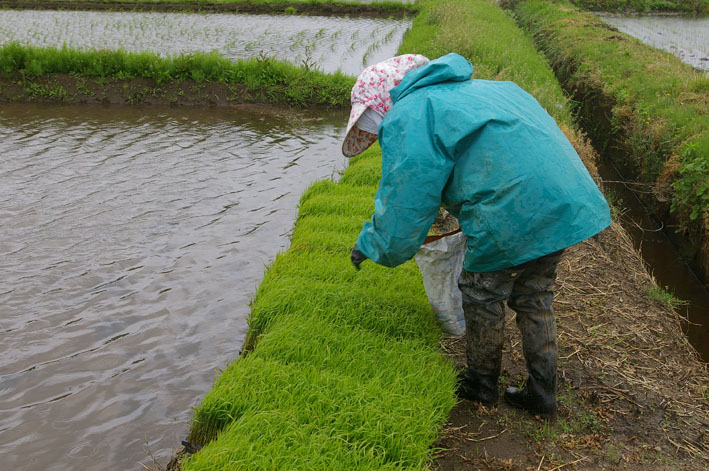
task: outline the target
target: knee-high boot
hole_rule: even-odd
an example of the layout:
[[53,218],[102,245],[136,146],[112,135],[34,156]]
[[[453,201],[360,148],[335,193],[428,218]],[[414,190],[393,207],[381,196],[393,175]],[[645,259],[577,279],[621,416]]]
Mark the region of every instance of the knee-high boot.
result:
[[488,405],[496,403],[498,398],[498,379],[500,374],[504,325],[504,306],[502,302],[483,305],[469,304],[465,306],[467,347],[466,354],[468,368],[459,374],[458,397],[481,402]]
[[524,409],[546,418],[551,418],[556,414],[557,370],[557,359],[556,324],[553,312],[549,309],[530,313],[518,312],[517,321],[522,334],[524,354],[528,371],[528,378],[525,386],[521,389],[514,387],[507,388],[504,395],[505,400],[513,406]]

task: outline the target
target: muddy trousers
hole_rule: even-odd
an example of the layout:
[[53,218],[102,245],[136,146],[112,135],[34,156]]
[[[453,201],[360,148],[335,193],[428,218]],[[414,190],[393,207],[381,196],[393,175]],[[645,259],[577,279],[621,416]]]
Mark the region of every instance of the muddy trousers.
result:
[[535,394],[541,394],[547,402],[553,399],[555,405],[557,359],[556,324],[552,308],[553,292],[549,289],[556,279],[557,267],[564,250],[510,268],[486,273],[474,273],[463,270],[458,284],[462,293],[464,314],[466,323],[466,351],[467,369],[464,376],[471,384],[477,381],[495,389],[483,398],[497,398],[497,381],[500,371],[504,333],[505,303],[517,313],[516,321],[522,336],[523,350],[529,375],[526,387]]

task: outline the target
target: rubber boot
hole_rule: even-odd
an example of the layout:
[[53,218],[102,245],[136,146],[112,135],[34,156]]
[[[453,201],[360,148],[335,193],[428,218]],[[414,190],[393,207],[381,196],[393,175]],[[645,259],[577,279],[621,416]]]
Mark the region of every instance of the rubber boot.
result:
[[504,305],[501,301],[479,302],[469,296],[470,290],[463,291],[463,304],[466,323],[466,359],[468,368],[459,374],[459,380],[457,392],[458,397],[480,402],[490,406],[498,401],[498,380],[501,368],[502,348],[504,337]]
[[522,389],[515,387],[507,388],[504,394],[504,400],[514,407],[523,409],[545,418],[552,418],[556,415],[557,407],[556,403],[557,381],[556,373],[557,363],[556,326],[553,312],[549,311],[543,311],[534,313],[522,314],[518,313],[518,321],[522,334],[524,354],[529,375],[525,385]]
[[486,405],[492,405],[496,404],[499,396],[498,389],[498,384],[499,372],[482,372],[469,369],[461,371],[458,375],[458,379],[457,396],[460,398],[480,402]]

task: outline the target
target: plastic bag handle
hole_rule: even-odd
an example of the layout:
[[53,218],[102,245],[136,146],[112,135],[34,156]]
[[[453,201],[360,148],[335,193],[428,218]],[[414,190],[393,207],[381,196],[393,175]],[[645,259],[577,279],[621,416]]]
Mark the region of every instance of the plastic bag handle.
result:
[[443,234],[426,236],[426,237],[423,243],[424,245],[435,241],[440,239],[444,237],[450,236],[455,234],[461,232],[460,228],[456,229],[456,230],[449,232]]

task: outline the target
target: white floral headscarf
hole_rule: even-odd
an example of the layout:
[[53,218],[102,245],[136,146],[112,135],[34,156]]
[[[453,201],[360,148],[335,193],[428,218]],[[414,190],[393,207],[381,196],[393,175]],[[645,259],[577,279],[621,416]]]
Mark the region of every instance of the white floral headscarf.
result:
[[421,55],[415,54],[407,54],[388,59],[367,68],[359,75],[351,93],[351,101],[352,107],[346,133],[342,147],[342,153],[347,157],[352,157],[364,151],[376,141],[377,135],[360,130],[355,124],[367,108],[371,108],[381,116],[385,116],[392,106],[392,102],[389,91],[399,84],[407,72],[428,63],[429,59]]

